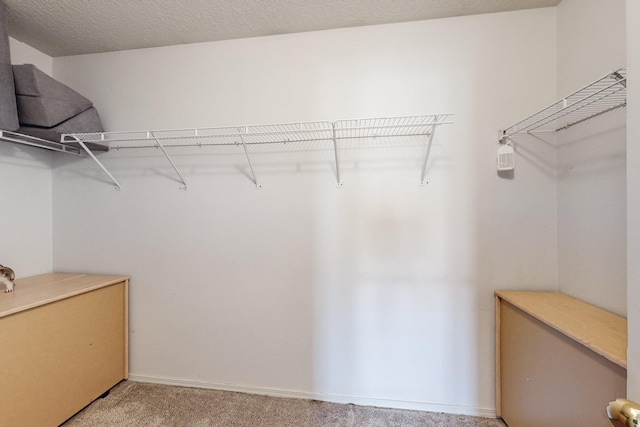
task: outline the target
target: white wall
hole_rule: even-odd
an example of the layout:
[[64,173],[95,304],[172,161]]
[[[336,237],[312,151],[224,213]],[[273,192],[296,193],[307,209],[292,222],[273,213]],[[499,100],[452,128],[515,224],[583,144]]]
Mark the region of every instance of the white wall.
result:
[[[0,142],[0,187],[4,201],[0,218],[2,225],[2,245],[0,245],[0,263],[10,267],[16,272],[18,278],[52,271],[52,158],[50,153],[37,149],[10,143]],[[51,58],[26,45],[10,39],[11,56],[14,64],[33,63],[50,74],[52,66]]]
[[[637,402],[640,402],[640,340],[636,339],[640,336],[640,265],[637,261],[640,256],[640,122],[636,120],[629,120],[627,124],[627,192],[628,262],[627,292],[628,296],[628,334],[630,338],[628,344],[628,371],[627,396]],[[634,0],[627,0],[627,55],[629,84],[627,88],[628,106],[628,117],[635,118],[640,116],[640,3]]]
[[[622,315],[626,315],[626,125],[625,109],[573,127],[557,135],[558,153],[558,248],[559,290]],[[558,40],[558,78],[557,99],[565,96],[613,70],[626,66],[625,0],[563,0],[557,8]]]
[[28,45],[10,37],[10,45],[12,64],[32,64],[47,74],[52,75],[53,58],[35,49]]
[[51,154],[37,149],[4,142],[0,142],[0,189],[2,190],[4,203],[0,217],[3,225],[2,238],[3,243],[0,249],[0,263],[10,267],[15,271],[18,278],[52,271],[52,165]]
[[55,76],[94,101],[108,130],[232,125],[453,112],[455,123],[437,132],[428,171],[429,185],[419,186],[422,149],[414,143],[366,149],[357,146],[343,153],[343,188],[336,189],[330,152],[314,144],[284,155],[278,147],[256,155],[252,161],[263,187],[257,191],[250,181],[244,156],[207,149],[179,152],[174,159],[190,185],[188,191],[179,191],[173,172],[157,151],[118,151],[99,156],[124,186],[116,192],[92,161],[57,160],[54,172],[54,268],[58,270],[131,274],[131,378],[392,406],[494,415],[493,289],[556,289],[556,253],[555,152],[547,147],[532,147],[533,158],[520,161],[515,179],[500,179],[495,172],[497,130],[555,96],[555,9],[528,11],[53,59]]

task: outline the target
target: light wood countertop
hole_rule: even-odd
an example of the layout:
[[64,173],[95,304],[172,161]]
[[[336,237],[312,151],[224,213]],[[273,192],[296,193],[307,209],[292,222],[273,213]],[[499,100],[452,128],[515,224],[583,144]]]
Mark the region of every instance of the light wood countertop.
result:
[[128,280],[128,276],[78,274],[66,273],[49,273],[15,280],[14,291],[8,293],[0,292],[0,318],[19,312],[66,298]]
[[623,317],[561,293],[553,292],[500,291],[495,291],[496,296],[518,308],[542,322],[589,348],[598,354],[626,369],[627,363],[627,319]]

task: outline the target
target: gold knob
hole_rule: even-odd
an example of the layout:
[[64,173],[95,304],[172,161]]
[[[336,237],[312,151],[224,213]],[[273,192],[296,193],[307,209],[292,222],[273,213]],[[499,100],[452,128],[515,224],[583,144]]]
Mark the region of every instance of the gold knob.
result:
[[638,427],[638,423],[640,416],[640,405],[627,399],[619,398],[614,401],[610,402],[607,408],[607,414],[613,425],[617,427]]

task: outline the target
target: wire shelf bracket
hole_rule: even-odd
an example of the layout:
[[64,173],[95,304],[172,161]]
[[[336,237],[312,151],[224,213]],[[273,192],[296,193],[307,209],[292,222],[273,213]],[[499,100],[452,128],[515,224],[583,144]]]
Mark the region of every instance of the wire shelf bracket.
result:
[[[422,169],[420,184],[423,185],[425,184],[425,179],[427,170],[427,166],[430,153],[434,135],[435,133],[436,128],[436,124],[435,122],[432,126],[431,132],[429,133],[426,153]],[[435,121],[436,123],[438,119],[436,116]]]
[[187,185],[182,175],[171,158],[168,154],[165,148],[158,138],[157,139],[152,131],[149,132],[149,137],[155,140],[157,144],[157,145],[162,151],[166,159],[167,159],[178,176],[179,180],[181,181],[183,185],[180,189],[187,190]]
[[339,157],[337,140],[336,135],[336,125],[337,124],[333,123],[331,124],[332,130],[332,134],[334,153],[336,172],[337,187],[342,187],[343,185],[341,181],[340,174],[340,170]]
[[[256,188],[261,188],[261,185],[258,183],[249,154],[245,140],[245,139],[242,133],[240,133],[240,140],[246,157],[247,161],[252,177],[253,183],[255,184]],[[248,127],[245,127],[245,133],[248,133]]]
[[620,68],[605,75],[600,78],[532,115],[499,132],[499,142],[505,144],[512,135],[556,132],[561,131],[590,119],[627,106],[626,93],[626,68]]
[[74,136],[70,136],[71,140],[79,144],[82,148],[94,161],[105,173],[111,180],[115,185],[115,190],[121,190],[121,186],[117,179],[113,176],[103,164],[87,146],[83,140]]
[[241,146],[248,164],[252,180],[257,189],[262,187],[256,176],[251,156],[252,148],[265,144],[282,144],[312,142],[324,142],[332,144],[337,186],[342,188],[340,156],[340,142],[355,139],[427,136],[427,150],[422,166],[420,182],[424,184],[432,144],[436,128],[442,125],[451,124],[450,118],[452,114],[433,115],[339,120],[334,122],[326,121],[244,126],[138,131],[62,134],[60,146],[67,147],[67,143],[76,143],[90,156],[115,184],[117,189],[121,188],[120,184],[92,152],[88,145],[93,144],[107,145],[111,149],[159,148],[170,164],[182,184],[182,189],[187,189],[187,183],[169,154],[169,149],[183,147],[222,146],[237,147]]

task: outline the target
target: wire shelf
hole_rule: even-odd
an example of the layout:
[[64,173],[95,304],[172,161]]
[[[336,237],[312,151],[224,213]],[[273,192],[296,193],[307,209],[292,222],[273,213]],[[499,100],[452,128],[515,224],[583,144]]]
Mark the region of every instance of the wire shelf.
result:
[[626,68],[621,68],[606,75],[586,86],[559,100],[548,107],[507,128],[501,132],[501,142],[505,141],[509,136],[526,133],[534,133],[555,132],[563,130],[592,118],[626,106]]
[[336,139],[367,138],[389,137],[406,136],[427,136],[434,131],[434,125],[447,124],[450,114],[441,114],[443,115],[412,116],[385,118],[376,118],[358,119],[340,120],[335,122],[336,135]]
[[20,144],[35,147],[52,151],[67,153],[67,154],[82,155],[83,153],[80,148],[70,145],[51,141],[28,135],[12,131],[0,130],[0,141]]
[[220,145],[259,144],[298,142],[326,140],[332,140],[332,122],[299,122],[301,123],[221,127],[162,130],[64,134],[61,142],[66,143],[81,140],[86,143],[106,144],[112,149],[145,148],[157,147],[159,142],[165,147],[211,146]]
[[428,115],[340,120],[335,122],[325,121],[256,125],[145,131],[86,133],[63,134],[61,138],[62,144],[78,144],[94,160],[111,179],[119,190],[120,184],[92,152],[89,146],[95,144],[113,149],[160,148],[174,170],[186,190],[187,185],[183,177],[168,153],[166,149],[178,147],[211,146],[236,146],[242,149],[245,155],[250,169],[253,182],[259,187],[251,161],[250,153],[256,151],[257,147],[269,144],[278,144],[324,142],[333,148],[338,186],[342,185],[340,178],[340,168],[338,144],[342,141],[367,138],[371,139],[414,136],[427,136],[428,144],[420,183],[424,183],[427,163],[434,133],[438,126],[450,123],[451,113],[450,114]]
[[80,139],[85,143],[92,143],[108,145],[112,149],[143,148],[158,147],[158,140],[165,147],[206,146],[210,145],[271,144],[318,141],[332,141],[336,139],[391,137],[396,136],[412,136],[429,135],[435,125],[448,124],[447,120],[452,114],[339,120],[335,122],[325,121],[259,125],[164,130],[63,134],[62,143],[75,142]]

